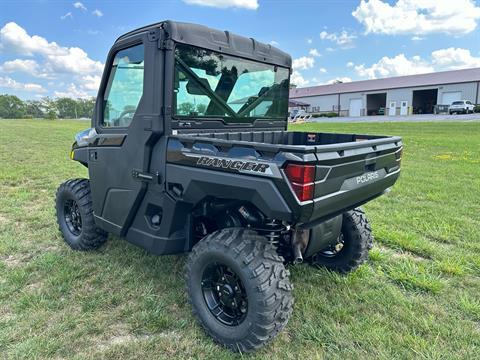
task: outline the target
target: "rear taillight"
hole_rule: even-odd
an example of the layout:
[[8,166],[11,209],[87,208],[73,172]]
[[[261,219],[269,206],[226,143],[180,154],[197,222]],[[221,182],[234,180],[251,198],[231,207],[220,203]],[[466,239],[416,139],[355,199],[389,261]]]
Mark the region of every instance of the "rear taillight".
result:
[[284,170],[287,177],[298,199],[302,201],[312,200],[314,195],[315,165],[292,164],[288,164]]

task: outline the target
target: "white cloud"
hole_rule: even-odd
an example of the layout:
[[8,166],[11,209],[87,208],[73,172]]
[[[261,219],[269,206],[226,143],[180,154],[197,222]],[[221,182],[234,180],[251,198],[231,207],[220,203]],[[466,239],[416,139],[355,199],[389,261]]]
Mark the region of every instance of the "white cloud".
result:
[[54,96],[60,98],[68,97],[71,98],[89,98],[92,96],[83,90],[79,88],[73,83],[71,83],[67,88],[65,91],[54,91]]
[[340,48],[345,49],[352,48],[354,45],[354,41],[357,37],[357,36],[353,34],[349,34],[346,30],[342,30],[339,34],[335,33],[329,33],[325,30],[319,33],[319,35],[322,40],[327,40],[336,43]]
[[45,59],[44,70],[51,73],[58,73],[89,74],[100,74],[103,69],[103,63],[90,59],[85,51],[77,47],[63,47],[54,42],[49,42],[44,38],[36,35],[31,36],[21,27],[14,22],[10,22],[0,29],[0,51],[12,54],[19,54],[25,56],[40,55]]
[[92,13],[93,15],[97,17],[101,17],[103,16],[103,12],[97,9],[95,9]]
[[366,33],[379,33],[392,35],[399,34],[412,34],[421,35],[431,33],[444,33],[458,35],[469,33],[476,29],[478,20],[480,19],[480,9],[473,0],[399,0],[393,5],[380,0],[361,0],[360,4],[352,14],[360,23],[364,25]]
[[407,58],[403,53],[391,58],[384,55],[378,62],[373,64],[369,67],[367,67],[363,64],[355,66],[355,70],[359,76],[373,79],[387,77],[409,75],[433,72],[434,68],[418,56],[414,56],[411,58]]
[[350,68],[354,66],[355,65],[352,61],[348,61],[350,62],[347,62],[346,66]]
[[416,35],[412,37],[411,40],[414,41],[421,41],[425,39],[424,37],[418,36]]
[[320,57],[321,55],[317,49],[310,49],[309,51],[309,55],[310,55],[314,57]]
[[273,46],[277,46],[280,44],[276,41],[273,40],[268,43]]
[[61,18],[61,20],[66,20],[64,19],[71,18],[69,19],[73,18],[73,16],[71,12],[68,12],[59,18]]
[[95,61],[89,58],[87,53],[83,49],[76,47],[68,48],[64,54],[47,55],[46,69],[50,72],[56,73],[89,74],[100,74],[103,70],[103,65],[100,61]]
[[310,57],[304,56],[293,60],[292,65],[293,69],[296,70],[304,70],[308,69],[313,68],[315,61],[313,57]]
[[97,35],[102,33],[102,32],[98,30],[94,30],[90,29],[88,31],[87,29],[87,34],[92,35]]
[[74,5],[73,6],[78,9],[85,11],[88,9],[84,6],[84,4],[80,2],[76,2],[72,4]]
[[[0,70],[6,73],[23,72],[39,78],[52,79],[57,80],[54,85],[49,87],[58,89],[64,87],[59,80],[67,78],[72,82],[65,92],[60,90],[59,94],[70,94],[74,97],[84,97],[92,95],[98,88],[104,65],[99,61],[92,60],[83,49],[76,47],[65,47],[36,35],[31,36],[20,26],[14,22],[10,22],[0,29],[0,51],[9,55],[16,54],[26,57],[35,57],[35,59],[18,59],[7,61],[0,66]],[[34,91],[43,91],[35,87],[39,84],[26,83],[24,87],[13,79],[7,82],[7,78],[3,78],[3,83],[14,89],[37,89]]]
[[101,76],[95,75],[94,76],[90,75],[86,75],[86,76],[81,77],[81,84],[83,89],[97,92],[99,88],[101,80]]
[[469,68],[480,67],[480,57],[474,57],[468,49],[456,48],[452,48],[440,49],[432,52],[428,60],[424,59],[419,56],[414,56],[408,59],[403,53],[392,57],[383,57],[377,62],[369,66],[364,64],[358,65],[352,65],[359,76],[371,79],[396,76],[412,75],[432,72],[462,69]]
[[37,92],[46,92],[46,88],[45,90],[40,84],[30,83],[26,83],[18,82],[15,80],[9,77],[1,77],[0,75],[0,88],[4,88],[12,90],[20,91]]
[[480,57],[473,57],[469,49],[456,48],[450,47],[450,48],[433,51],[431,55],[433,64],[437,68],[447,70],[451,70],[469,68],[480,67]]
[[327,73],[327,69],[322,67],[319,69],[320,74],[321,73]]
[[7,61],[3,63],[0,67],[1,71],[9,73],[16,72],[22,72],[33,75],[37,74],[39,66],[35,60],[30,60],[14,59],[16,60]]
[[231,7],[236,8],[243,8],[252,10],[256,10],[259,6],[258,1],[256,0],[227,0],[229,1],[221,0],[183,0],[186,4],[193,5],[197,5],[211,7],[222,8],[222,9]]
[[301,73],[297,71],[293,71],[292,75],[291,76],[290,83],[295,85],[298,87],[303,87],[308,85],[309,83],[309,81],[305,79],[304,78]]
[[313,40],[314,39],[308,38],[306,40],[308,44],[312,44]]

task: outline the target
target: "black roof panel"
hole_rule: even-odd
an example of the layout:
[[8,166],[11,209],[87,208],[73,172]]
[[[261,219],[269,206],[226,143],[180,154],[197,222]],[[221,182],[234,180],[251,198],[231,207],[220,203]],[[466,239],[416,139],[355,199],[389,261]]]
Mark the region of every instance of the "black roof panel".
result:
[[274,64],[290,68],[292,63],[290,55],[268,44],[262,43],[257,41],[252,38],[248,38],[225,31],[216,30],[202,25],[167,20],[161,22],[142,27],[127,33],[118,38],[116,42],[121,41],[131,36],[159,28],[163,28],[168,34],[170,38],[176,42],[194,45],[200,47],[250,59]]

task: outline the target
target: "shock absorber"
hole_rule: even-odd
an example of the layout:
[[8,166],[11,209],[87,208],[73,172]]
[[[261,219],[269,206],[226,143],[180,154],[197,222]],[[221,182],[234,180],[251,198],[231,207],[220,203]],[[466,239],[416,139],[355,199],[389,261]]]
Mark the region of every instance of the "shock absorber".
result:
[[284,257],[285,260],[290,259],[291,255],[290,236],[287,228],[280,220],[266,218],[262,213],[255,208],[246,204],[244,204],[237,209],[238,213],[242,218],[245,224],[258,232],[258,234],[266,237],[270,243],[276,247],[278,253]]
[[265,236],[269,241],[271,243],[277,246],[279,245],[281,237],[282,237],[284,232],[286,231],[286,227],[280,222],[274,219],[267,219],[266,223],[263,223],[261,228],[256,228],[259,234]]

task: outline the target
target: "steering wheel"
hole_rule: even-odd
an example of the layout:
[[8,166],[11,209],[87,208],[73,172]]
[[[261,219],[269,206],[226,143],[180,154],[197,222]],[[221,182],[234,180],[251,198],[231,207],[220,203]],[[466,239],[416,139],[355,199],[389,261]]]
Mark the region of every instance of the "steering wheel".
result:
[[131,122],[136,111],[136,109],[130,109],[123,111],[120,115],[115,121],[116,126],[125,127],[129,126]]

